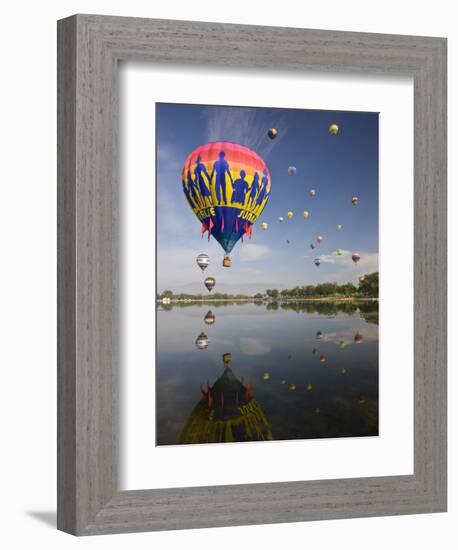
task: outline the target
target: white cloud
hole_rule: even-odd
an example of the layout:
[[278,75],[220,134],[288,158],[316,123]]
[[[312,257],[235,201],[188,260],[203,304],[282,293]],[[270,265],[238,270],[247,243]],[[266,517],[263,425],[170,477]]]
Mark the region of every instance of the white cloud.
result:
[[267,343],[263,342],[259,339],[253,338],[240,338],[240,348],[242,352],[246,355],[263,355],[268,353],[271,351],[271,347]]
[[257,244],[245,244],[240,247],[239,258],[241,262],[245,262],[256,261],[268,257],[271,252],[269,247],[265,245]]

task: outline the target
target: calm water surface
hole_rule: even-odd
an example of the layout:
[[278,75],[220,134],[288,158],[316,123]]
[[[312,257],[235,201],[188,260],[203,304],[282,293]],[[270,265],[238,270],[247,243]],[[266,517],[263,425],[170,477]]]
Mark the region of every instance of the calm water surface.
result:
[[284,304],[222,303],[157,305],[157,363],[156,386],[157,408],[157,445],[262,440],[279,440],[378,435],[378,303],[337,303],[292,302]]

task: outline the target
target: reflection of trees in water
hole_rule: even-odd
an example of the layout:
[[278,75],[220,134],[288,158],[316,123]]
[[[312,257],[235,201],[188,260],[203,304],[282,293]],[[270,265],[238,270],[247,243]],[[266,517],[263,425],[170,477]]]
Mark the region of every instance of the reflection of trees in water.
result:
[[175,307],[181,308],[192,307],[197,305],[206,306],[210,305],[214,308],[230,306],[238,306],[242,307],[248,304],[253,304],[259,307],[263,306],[269,311],[275,311],[280,308],[286,311],[290,310],[299,313],[316,313],[324,315],[335,315],[339,313],[353,314],[359,312],[362,318],[370,323],[378,324],[378,314],[379,304],[375,301],[344,301],[277,301],[267,302],[258,300],[252,301],[230,301],[198,300],[200,301],[176,302],[168,304],[158,304],[158,310],[166,311],[170,311]]

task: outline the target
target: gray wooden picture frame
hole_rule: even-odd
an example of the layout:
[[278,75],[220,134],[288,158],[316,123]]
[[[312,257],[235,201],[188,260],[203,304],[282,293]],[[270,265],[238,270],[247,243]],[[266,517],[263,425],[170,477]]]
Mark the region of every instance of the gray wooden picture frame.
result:
[[[58,529],[77,535],[84,535],[255,524],[446,511],[446,121],[446,39],[439,38],[343,32],[85,15],[77,15],[58,21]],[[294,71],[362,72],[389,75],[411,75],[414,80],[414,303],[414,475],[183,488],[124,491],[118,490],[118,319],[119,260],[118,67],[119,60],[145,60],[154,62],[266,68]]]

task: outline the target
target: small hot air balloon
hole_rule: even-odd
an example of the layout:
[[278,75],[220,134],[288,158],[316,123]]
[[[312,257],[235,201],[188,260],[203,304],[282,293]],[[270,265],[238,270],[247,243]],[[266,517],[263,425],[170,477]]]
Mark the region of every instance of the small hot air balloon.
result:
[[296,384],[292,383],[291,383],[289,387],[290,390],[292,391],[296,390]]
[[360,254],[358,253],[353,253],[352,256],[352,260],[356,265],[359,262],[360,258]]
[[359,198],[357,196],[353,196],[351,200],[351,201],[353,205],[357,205],[359,201]]
[[340,230],[341,230],[343,226],[341,225],[343,224],[337,224],[337,229]]
[[303,217],[306,218],[310,217],[309,216],[309,212],[308,211],[304,211],[303,213]]
[[310,189],[309,191],[309,195],[312,197],[314,197],[316,194],[316,190],[314,189]]
[[296,172],[297,170],[295,166],[289,166],[287,171],[288,175],[288,176],[292,176],[296,175]]
[[321,339],[323,337],[323,333],[320,331],[322,330],[318,330],[316,334],[316,339]]
[[284,378],[282,381],[281,379],[281,384],[284,385],[286,384],[286,380]]
[[263,222],[261,223],[261,227],[263,230],[267,230],[268,228],[268,224],[267,222]]
[[315,249],[315,245],[312,243],[311,242],[310,247],[313,251]]
[[211,292],[214,287],[216,283],[215,279],[212,277],[207,277],[204,282],[205,285],[208,291]]
[[208,311],[204,318],[204,320],[205,324],[209,325],[213,325],[215,322],[215,317],[211,310],[209,311]]
[[280,216],[278,219],[278,220],[281,224],[284,220],[284,218]]
[[268,380],[270,379],[270,375],[269,372],[264,372],[263,374],[263,378],[264,380]]
[[339,126],[335,123],[332,123],[329,127],[329,132],[331,135],[335,135],[337,134],[339,130]]
[[326,356],[322,355],[320,355],[319,359],[320,363],[325,363],[326,361]]
[[203,253],[197,256],[196,261],[198,265],[201,269],[203,271],[208,267],[210,260],[208,255]]
[[345,340],[340,340],[338,345],[340,349],[344,349],[346,347],[347,343],[346,344]]
[[358,277],[359,282],[363,282],[365,279],[365,277],[366,276],[362,275]]
[[314,264],[317,266],[315,267],[319,267],[319,266],[321,263],[321,261],[319,257],[317,257],[316,259],[315,257]]
[[317,237],[316,235],[316,240],[318,244],[322,244],[321,243],[323,240],[323,236],[319,235]]
[[290,244],[290,241],[288,240],[285,241],[287,242],[285,243]]
[[313,388],[312,384],[310,383],[309,382],[306,386],[307,391],[311,391]]
[[195,343],[196,347],[200,350],[203,350],[207,348],[209,344],[209,340],[205,333],[202,332],[197,338]]
[[278,133],[278,130],[275,128],[270,128],[267,133],[268,137],[273,140],[274,139],[275,139]]
[[364,340],[362,335],[361,332],[357,331],[354,337],[354,342],[357,344],[362,344]]
[[343,367],[340,369],[341,374],[345,375],[347,373],[347,369]]
[[292,218],[294,214],[293,211],[288,211],[287,214],[288,218],[292,219],[290,218]]
[[338,256],[342,256],[343,254],[343,250],[340,248],[339,247],[336,251],[336,255]]

